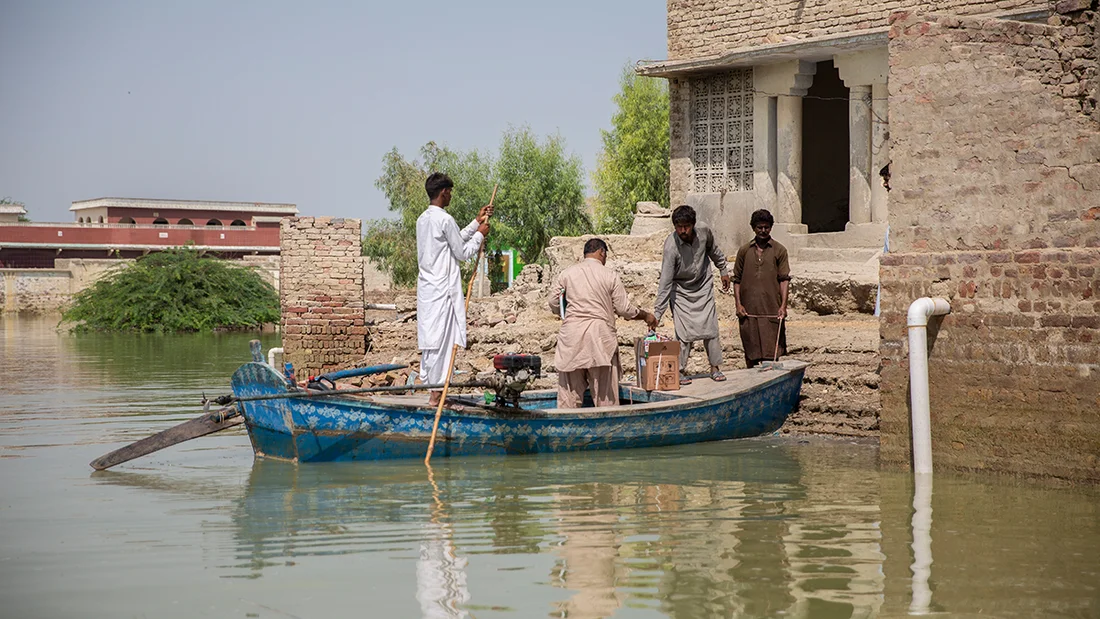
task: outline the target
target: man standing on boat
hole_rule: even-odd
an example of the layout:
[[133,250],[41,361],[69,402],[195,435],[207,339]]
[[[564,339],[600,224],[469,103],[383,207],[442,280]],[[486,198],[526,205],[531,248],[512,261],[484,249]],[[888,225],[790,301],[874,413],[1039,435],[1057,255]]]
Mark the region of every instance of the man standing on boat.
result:
[[[422,384],[442,384],[455,346],[466,347],[466,315],[459,263],[478,255],[483,240],[489,233],[488,219],[492,213],[492,206],[483,206],[477,217],[460,231],[454,219],[445,209],[449,206],[454,184],[447,175],[435,171],[426,179],[425,186],[430,202],[429,206],[419,217],[416,224],[417,251],[419,271],[417,283],[417,324],[418,346],[421,352],[419,377]],[[442,390],[432,390],[429,403],[437,405],[442,394]]]
[[712,231],[705,224],[697,223],[695,210],[691,206],[681,205],[672,212],[672,221],[675,229],[664,242],[662,265],[656,297],[654,313],[659,320],[668,308],[672,309],[676,338],[681,346],[679,364],[682,384],[690,384],[691,380],[684,375],[693,342],[702,340],[709,360],[711,379],[722,382],[726,378],[719,368],[722,362],[722,349],[720,341],[711,264],[719,269],[723,290],[728,292],[730,285],[726,256],[717,245]]
[[559,377],[558,408],[576,408],[582,405],[585,391],[589,389],[595,406],[611,406],[619,404],[618,389],[621,372],[615,323],[617,315],[629,320],[644,320],[651,329],[656,328],[657,320],[652,314],[632,304],[618,274],[606,266],[607,245],[601,238],[591,238],[584,245],[584,260],[567,268],[559,275],[549,300],[549,309],[563,319],[557,341],[554,362]]
[[772,360],[786,354],[785,332],[783,323],[786,316],[790,275],[788,253],[785,247],[769,236],[775,220],[769,211],[761,209],[752,213],[749,221],[756,237],[738,251],[733,272],[734,292],[741,339],[744,349],[747,367],[752,368],[764,360]]

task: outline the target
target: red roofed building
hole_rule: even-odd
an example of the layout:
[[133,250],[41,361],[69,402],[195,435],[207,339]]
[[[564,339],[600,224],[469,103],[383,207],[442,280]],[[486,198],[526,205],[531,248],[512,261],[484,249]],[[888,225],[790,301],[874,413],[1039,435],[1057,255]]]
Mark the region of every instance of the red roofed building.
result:
[[76,221],[72,223],[51,223],[0,221],[0,266],[11,268],[52,268],[56,258],[134,258],[147,253],[185,245],[191,243],[198,249],[215,252],[225,258],[237,258],[247,255],[278,255],[280,219],[298,214],[295,204],[118,198],[99,198],[74,202],[70,208]]

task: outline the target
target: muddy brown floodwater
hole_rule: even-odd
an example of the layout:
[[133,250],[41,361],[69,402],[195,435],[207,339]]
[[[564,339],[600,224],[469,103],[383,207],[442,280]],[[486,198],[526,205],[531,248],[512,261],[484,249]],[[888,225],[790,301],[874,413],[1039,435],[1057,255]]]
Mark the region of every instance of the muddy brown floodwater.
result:
[[[226,393],[231,370],[248,358],[248,334],[179,336],[68,336],[55,333],[52,320],[5,318],[0,323],[0,604],[4,617],[300,617],[620,617],[893,617],[931,613],[945,617],[1100,617],[1100,492],[994,478],[936,474],[933,486],[915,487],[911,476],[878,470],[876,445],[864,440],[777,437],[624,452],[434,460],[430,478],[421,462],[295,465],[255,460],[242,430],[192,441],[106,472],[94,474],[86,463],[118,446],[198,414],[199,396]],[[265,350],[278,341],[265,335]]]

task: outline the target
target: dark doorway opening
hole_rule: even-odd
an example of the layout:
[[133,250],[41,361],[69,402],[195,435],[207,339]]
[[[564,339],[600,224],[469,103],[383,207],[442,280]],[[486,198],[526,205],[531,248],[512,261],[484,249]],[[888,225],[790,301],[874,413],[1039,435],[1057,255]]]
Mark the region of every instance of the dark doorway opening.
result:
[[845,87],[832,60],[818,62],[812,85],[803,101],[803,124],[802,203],[803,221],[810,233],[843,231],[849,218],[849,154],[848,103],[849,89]]

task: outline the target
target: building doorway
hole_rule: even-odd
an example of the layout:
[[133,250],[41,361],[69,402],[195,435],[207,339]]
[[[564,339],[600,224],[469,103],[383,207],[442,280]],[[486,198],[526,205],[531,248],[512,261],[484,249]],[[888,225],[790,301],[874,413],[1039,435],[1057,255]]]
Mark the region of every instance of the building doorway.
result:
[[810,233],[843,231],[849,219],[849,129],[848,125],[849,89],[845,87],[832,60],[818,62],[812,85],[803,100],[803,129],[802,202],[803,222]]

